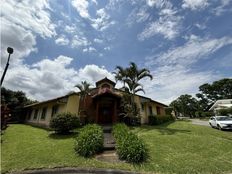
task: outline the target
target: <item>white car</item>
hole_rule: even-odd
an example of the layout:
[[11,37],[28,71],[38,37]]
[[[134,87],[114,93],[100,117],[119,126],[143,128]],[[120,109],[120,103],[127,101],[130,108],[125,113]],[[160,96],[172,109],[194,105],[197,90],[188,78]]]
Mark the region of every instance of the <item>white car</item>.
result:
[[209,123],[211,127],[218,128],[219,130],[228,129],[228,130],[231,129],[232,131],[232,118],[227,116],[214,116],[210,118]]

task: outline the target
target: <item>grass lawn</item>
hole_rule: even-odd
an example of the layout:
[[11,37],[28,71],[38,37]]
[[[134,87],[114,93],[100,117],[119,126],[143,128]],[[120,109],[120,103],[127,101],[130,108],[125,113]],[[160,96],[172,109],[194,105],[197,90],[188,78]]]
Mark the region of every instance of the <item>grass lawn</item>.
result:
[[165,124],[161,126],[144,126],[132,128],[132,131],[136,132],[140,137],[144,139],[149,148],[150,156],[148,161],[140,165],[135,165],[124,163],[116,163],[114,164],[101,162],[94,159],[86,159],[76,155],[73,148],[75,135],[63,136],[56,136],[45,130],[25,125],[10,125],[2,137],[1,162],[2,160],[2,172],[11,171],[18,171],[26,169],[41,168],[47,168],[67,166],[74,166],[86,168],[113,168],[144,172],[159,173],[215,173],[232,173],[232,132],[225,132],[203,126],[193,125],[189,122],[183,121],[177,121],[170,124]]

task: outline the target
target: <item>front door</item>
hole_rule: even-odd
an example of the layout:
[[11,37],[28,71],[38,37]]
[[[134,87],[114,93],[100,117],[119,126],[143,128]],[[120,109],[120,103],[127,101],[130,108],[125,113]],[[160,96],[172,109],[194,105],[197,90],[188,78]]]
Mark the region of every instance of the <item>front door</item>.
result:
[[107,106],[103,106],[99,108],[99,123],[102,124],[112,124],[113,108],[114,107]]

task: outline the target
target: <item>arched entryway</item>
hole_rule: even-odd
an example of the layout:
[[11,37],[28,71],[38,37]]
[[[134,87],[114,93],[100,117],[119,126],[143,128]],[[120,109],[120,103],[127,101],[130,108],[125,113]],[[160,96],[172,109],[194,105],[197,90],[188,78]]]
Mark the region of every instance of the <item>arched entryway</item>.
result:
[[101,124],[111,124],[117,122],[118,113],[119,103],[120,97],[112,94],[101,94],[103,95],[99,95],[94,98],[94,102],[96,107],[96,113],[95,111],[96,116],[95,117],[96,123]]

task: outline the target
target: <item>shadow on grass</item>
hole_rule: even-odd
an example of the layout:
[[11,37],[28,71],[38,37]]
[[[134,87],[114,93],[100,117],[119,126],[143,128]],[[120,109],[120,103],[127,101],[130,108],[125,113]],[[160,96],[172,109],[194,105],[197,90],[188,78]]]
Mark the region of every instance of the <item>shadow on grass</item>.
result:
[[176,121],[171,121],[173,122],[168,122],[160,125],[156,125],[150,126],[152,125],[147,125],[139,127],[135,130],[134,129],[137,127],[132,127],[131,129],[136,133],[143,133],[148,132],[153,130],[157,130],[158,131],[163,135],[172,135],[178,133],[187,133],[187,134],[191,132],[190,130],[181,129],[169,128],[167,127],[171,124],[175,122]]
[[52,139],[63,139],[76,138],[78,136],[78,132],[71,132],[67,134],[58,134],[54,132],[51,133],[47,136]]

